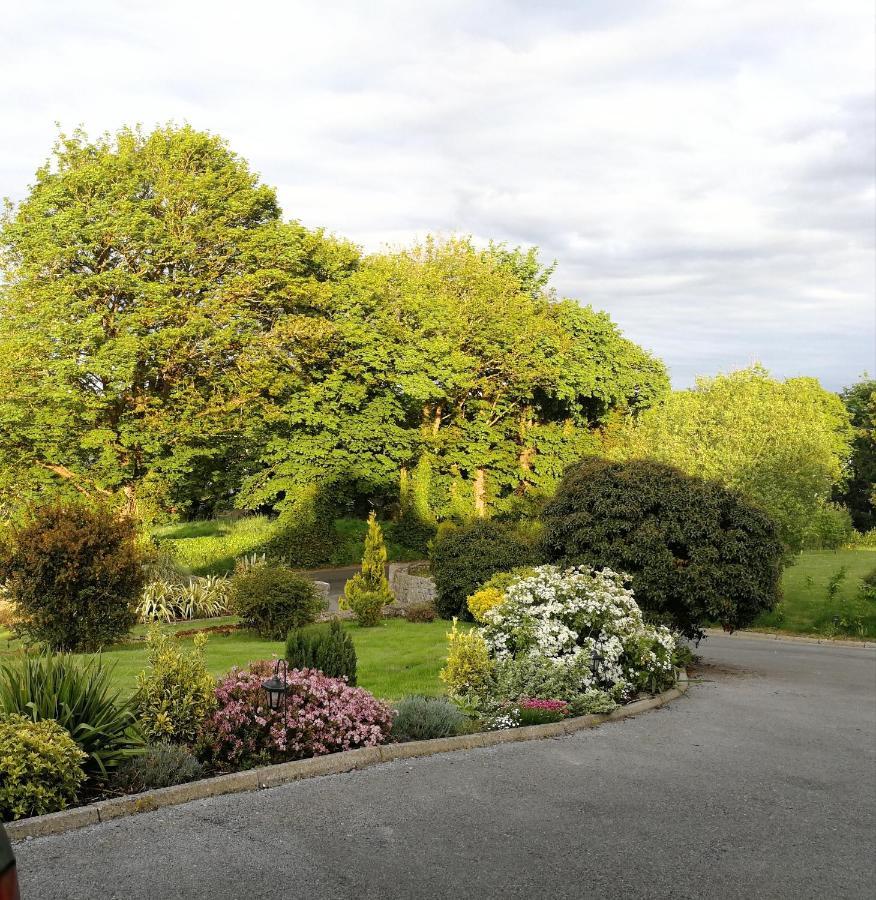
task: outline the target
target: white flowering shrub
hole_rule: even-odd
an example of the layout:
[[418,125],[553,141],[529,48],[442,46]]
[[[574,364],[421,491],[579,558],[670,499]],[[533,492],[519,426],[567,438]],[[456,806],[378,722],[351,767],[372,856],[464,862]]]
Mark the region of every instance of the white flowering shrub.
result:
[[516,700],[524,697],[575,700],[592,705],[607,695],[617,699],[635,690],[647,688],[657,690],[674,681],[675,636],[665,627],[646,624],[625,576],[606,569],[600,572],[586,567],[564,569],[548,564],[513,575],[502,574],[486,584],[501,591],[503,600],[482,613],[479,632],[494,663],[494,693],[497,700]]

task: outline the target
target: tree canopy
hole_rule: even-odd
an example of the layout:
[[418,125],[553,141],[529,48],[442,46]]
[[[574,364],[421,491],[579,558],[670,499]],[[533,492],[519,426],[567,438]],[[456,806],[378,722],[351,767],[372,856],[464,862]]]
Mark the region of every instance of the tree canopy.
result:
[[231,493],[250,464],[250,449],[241,442],[251,399],[264,389],[264,370],[277,355],[300,370],[305,369],[328,325],[323,311],[331,296],[327,286],[336,273],[356,266],[357,251],[295,224],[283,224],[275,195],[220,138],[189,128],[164,127],[149,134],[129,129],[91,141],[81,132],[59,138],[51,158],[38,172],[28,197],[17,207],[7,207],[2,230],[3,293],[0,317],[0,492],[7,500],[62,485],[88,495],[123,495],[129,509],[144,501],[168,510],[186,511],[205,495],[213,499]]
[[876,380],[864,378],[844,390],[840,395],[850,416],[854,432],[849,477],[843,489],[837,492],[839,497],[848,507],[855,525],[861,532],[876,527]]
[[271,390],[272,408],[265,420],[263,467],[245,485],[244,494],[252,504],[297,496],[314,482],[354,484],[357,491],[397,493],[400,474],[415,468],[429,480],[429,502],[438,516],[465,518],[508,509],[529,494],[544,494],[556,483],[566,465],[595,444],[594,429],[616,411],[635,412],[647,406],[669,388],[663,365],[622,336],[607,316],[568,300],[558,301],[547,287],[550,272],[539,265],[536,254],[494,245],[479,250],[468,238],[432,239],[410,249],[370,256],[339,287],[329,315],[334,332],[311,388],[305,392],[278,367]]
[[771,378],[765,368],[759,366],[698,381],[693,389],[673,392],[638,419],[608,433],[607,448],[613,459],[650,458],[676,466],[688,474],[720,482],[743,493],[773,518],[786,545],[799,550],[807,526],[830,496],[833,488],[843,482],[850,453],[851,429],[848,415],[839,396],[823,389],[815,378],[793,378],[783,382]]

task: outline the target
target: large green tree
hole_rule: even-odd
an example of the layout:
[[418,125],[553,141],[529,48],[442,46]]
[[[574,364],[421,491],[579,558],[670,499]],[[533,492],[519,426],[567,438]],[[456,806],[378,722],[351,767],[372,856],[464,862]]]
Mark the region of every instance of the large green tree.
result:
[[86,494],[123,496],[126,506],[184,510],[231,494],[253,464],[251,447],[243,440],[253,403],[267,388],[267,373],[277,358],[303,382],[328,324],[323,311],[331,296],[330,282],[356,266],[357,251],[297,225],[282,223],[276,196],[220,138],[186,127],[162,127],[150,133],[128,129],[90,141],[83,132],[61,137],[23,202],[7,208],[2,225],[3,288],[0,297],[0,495],[4,504],[60,487]]
[[313,483],[355,484],[354,491],[395,493],[409,470],[431,477],[431,504],[440,517],[470,517],[510,509],[520,498],[549,491],[567,463],[595,445],[593,429],[619,410],[636,412],[669,388],[661,363],[622,337],[606,315],[570,301],[558,301],[548,287],[550,272],[539,265],[535,251],[524,252],[499,246],[478,248],[468,239],[430,240],[411,249],[368,256],[354,275],[340,285],[330,312],[333,330],[311,390],[300,392],[296,381],[278,367],[269,394],[277,401],[265,417],[264,468],[248,480],[244,494],[251,504],[312,497]]
[[865,378],[840,393],[855,429],[849,475],[846,485],[838,494],[837,498],[847,505],[856,528],[864,532],[876,527],[876,380]]
[[743,493],[773,518],[786,545],[799,550],[807,527],[830,496],[834,487],[843,481],[850,453],[851,429],[848,415],[839,396],[827,391],[813,378],[772,379],[764,368],[757,366],[725,375],[699,379],[693,389],[673,392],[637,420],[610,431],[606,442],[609,455],[621,459],[649,457],[675,466],[692,475],[720,482]]

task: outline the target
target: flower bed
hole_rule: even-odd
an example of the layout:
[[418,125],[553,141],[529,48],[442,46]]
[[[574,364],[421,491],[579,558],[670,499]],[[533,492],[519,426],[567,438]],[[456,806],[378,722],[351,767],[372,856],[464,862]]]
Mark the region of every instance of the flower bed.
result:
[[548,565],[496,575],[468,600],[468,607],[481,626],[467,633],[451,631],[448,664],[441,675],[453,697],[467,707],[509,718],[511,708],[523,701],[565,701],[572,713],[603,712],[643,690],[658,691],[674,682],[676,641],[668,628],[646,624],[625,576],[609,570],[597,571],[586,567],[566,568]]

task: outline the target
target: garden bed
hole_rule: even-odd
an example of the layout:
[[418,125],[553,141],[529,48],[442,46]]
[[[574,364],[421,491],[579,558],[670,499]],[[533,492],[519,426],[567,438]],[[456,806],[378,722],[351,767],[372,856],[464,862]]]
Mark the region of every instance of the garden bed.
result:
[[12,841],[61,833],[123,817],[220,795],[270,788],[311,777],[345,773],[400,759],[428,756],[452,751],[480,749],[510,743],[564,736],[611,721],[628,718],[662,706],[682,695],[688,688],[687,673],[680,669],[677,686],[651,697],[638,699],[607,714],[580,716],[548,724],[476,733],[432,740],[387,744],[309,758],[202,779],[176,786],[104,800],[46,815],[20,819],[4,825]]

